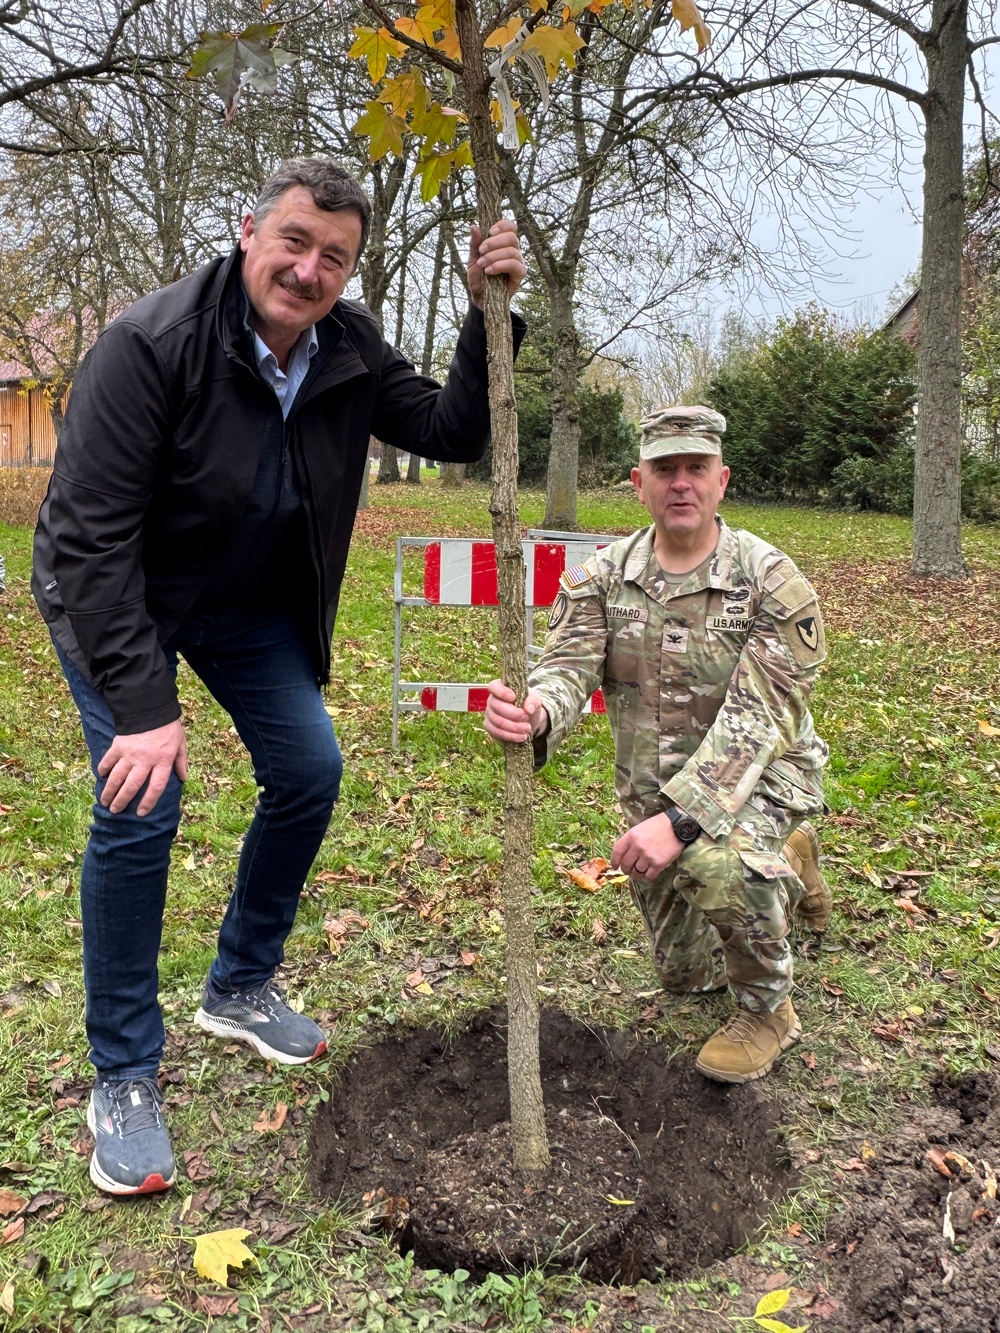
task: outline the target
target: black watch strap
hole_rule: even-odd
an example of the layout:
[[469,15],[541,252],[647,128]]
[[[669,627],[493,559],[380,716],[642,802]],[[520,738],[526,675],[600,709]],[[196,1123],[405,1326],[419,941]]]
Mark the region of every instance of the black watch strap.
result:
[[695,819],[676,807],[671,807],[666,813],[672,824],[675,834],[679,841],[686,845],[693,843],[702,832],[701,827]]

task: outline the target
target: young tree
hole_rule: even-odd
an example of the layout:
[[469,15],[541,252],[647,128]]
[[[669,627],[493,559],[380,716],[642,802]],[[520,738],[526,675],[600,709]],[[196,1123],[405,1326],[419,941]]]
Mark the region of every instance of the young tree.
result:
[[[527,123],[512,94],[513,62],[518,59],[546,98],[549,82],[563,64],[572,67],[584,42],[574,20],[585,11],[601,12],[616,0],[537,0],[490,4],[475,0],[424,0],[413,15],[381,0],[361,0],[375,26],[358,25],[351,54],[365,61],[379,96],[369,101],[355,129],[369,139],[373,159],[403,154],[406,138],[419,144],[416,170],[424,197],[430,200],[453,171],[472,166],[480,227],[484,236],[501,216],[501,187],[497,156],[497,126],[502,127],[506,147],[513,150],[527,133]],[[532,745],[528,742],[506,747],[505,763],[503,887],[507,941],[511,1123],[515,1167],[527,1173],[546,1170],[549,1160],[539,1068],[537,975],[530,881],[532,850]],[[498,573],[502,675],[521,700],[527,692],[525,582],[516,499],[518,457],[512,332],[506,283],[488,278],[484,298],[494,470],[490,508]],[[702,47],[710,38],[693,0],[673,0],[673,12],[684,30],[694,28]],[[234,37],[226,48],[218,45],[195,65],[207,72],[212,60],[228,65],[239,56]],[[267,43],[256,43],[253,60],[266,61]],[[458,93],[461,111],[447,104]]]

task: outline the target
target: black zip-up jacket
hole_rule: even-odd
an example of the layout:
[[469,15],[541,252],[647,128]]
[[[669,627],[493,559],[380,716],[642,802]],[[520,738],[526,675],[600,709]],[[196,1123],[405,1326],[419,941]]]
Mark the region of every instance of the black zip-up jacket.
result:
[[[120,735],[150,730],[180,717],[176,689],[161,646],[185,619],[239,524],[253,486],[267,414],[281,414],[274,392],[260,377],[243,331],[244,302],[238,250],[136,303],[101,334],[75,379],[35,537],[32,589],[41,611],[59,641],[104,696]],[[303,627],[320,683],[329,677],[330,641],[371,436],[430,459],[468,463],[482,456],[489,434],[485,332],[481,310],[470,307],[444,387],[421,375],[403,355],[384,341],[370,312],[360,303],[341,300],[318,326],[321,362],[304,385],[284,426],[307,521],[314,608]],[[514,315],[516,344],[524,334],[524,322]]]

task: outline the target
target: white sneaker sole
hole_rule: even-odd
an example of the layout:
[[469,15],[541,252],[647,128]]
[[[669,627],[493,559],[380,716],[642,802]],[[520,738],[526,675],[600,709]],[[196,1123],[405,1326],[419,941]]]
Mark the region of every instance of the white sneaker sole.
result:
[[213,1017],[200,1006],[194,1017],[194,1022],[205,1031],[222,1038],[242,1042],[251,1046],[266,1060],[271,1060],[290,1065],[300,1065],[310,1062],[325,1053],[327,1049],[327,1043],[324,1039],[310,1055],[294,1056],[271,1047],[255,1033],[238,1024],[235,1020]]
[[[176,1180],[176,1169],[167,1180],[158,1173],[153,1173],[139,1186],[126,1185],[107,1176],[101,1169],[97,1161],[96,1147],[90,1158],[89,1174],[93,1184],[102,1192],[117,1196],[139,1195],[160,1192],[172,1187]],[[93,1101],[88,1102],[86,1123],[91,1132],[97,1140],[97,1129]]]

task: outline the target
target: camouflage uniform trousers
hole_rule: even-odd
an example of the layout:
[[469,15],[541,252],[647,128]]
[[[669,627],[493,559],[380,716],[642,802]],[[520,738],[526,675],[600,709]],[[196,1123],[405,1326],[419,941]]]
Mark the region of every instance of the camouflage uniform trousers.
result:
[[[703,833],[654,881],[630,878],[630,888],[650,936],[654,968],[664,989],[676,993],[704,993],[728,986],[738,1004],[756,1013],[773,1012],[790,993],[792,984],[792,955],[788,939],[793,909],[805,890],[801,881],[780,857],[783,844],[805,816],[775,805],[756,792],[740,811],[739,820],[728,835],[714,840]],[[776,870],[787,872],[776,875],[761,872]]]

